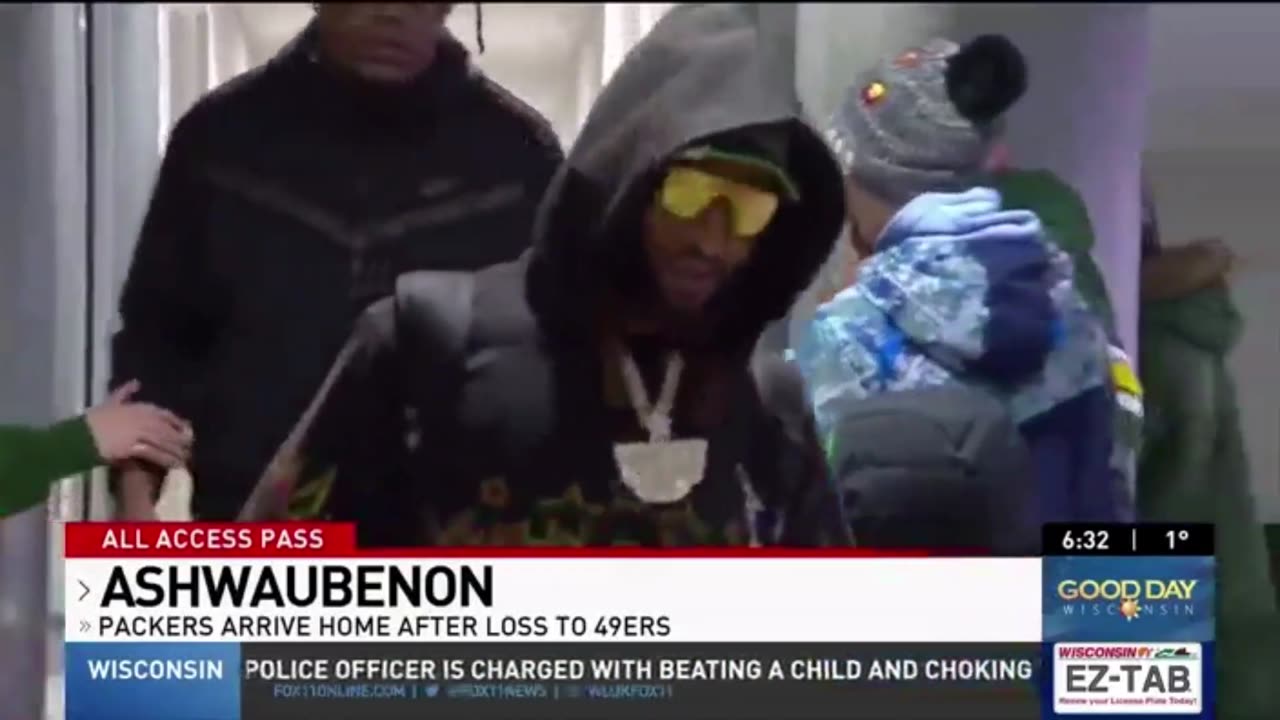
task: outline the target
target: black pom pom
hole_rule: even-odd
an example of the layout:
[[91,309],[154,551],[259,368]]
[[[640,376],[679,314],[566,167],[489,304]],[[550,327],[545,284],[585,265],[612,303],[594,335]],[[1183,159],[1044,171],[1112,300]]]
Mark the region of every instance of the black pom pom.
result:
[[1027,68],[1022,54],[1008,38],[1000,35],[982,35],[969,42],[948,59],[945,79],[948,95],[960,115],[974,123],[989,123],[1007,111],[1027,90]]

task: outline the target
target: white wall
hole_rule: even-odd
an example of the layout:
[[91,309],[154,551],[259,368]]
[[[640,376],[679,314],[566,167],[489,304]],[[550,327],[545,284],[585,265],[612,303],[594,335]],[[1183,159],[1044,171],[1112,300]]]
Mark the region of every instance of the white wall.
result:
[[[1232,291],[1245,318],[1245,332],[1230,361],[1239,388],[1241,411],[1256,497],[1265,520],[1280,523],[1280,381],[1280,324],[1276,320],[1276,308],[1280,293],[1280,237],[1274,217],[1276,181],[1280,178],[1280,151],[1181,151],[1148,152],[1147,167],[1156,198],[1163,241],[1171,245],[1197,237],[1220,236],[1239,254],[1240,266],[1232,278]],[[1273,121],[1280,127],[1280,116]]]

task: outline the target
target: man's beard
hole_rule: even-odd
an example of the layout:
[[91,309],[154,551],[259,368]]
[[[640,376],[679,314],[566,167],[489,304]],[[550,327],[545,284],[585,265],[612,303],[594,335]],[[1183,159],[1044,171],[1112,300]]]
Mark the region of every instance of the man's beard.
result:
[[651,337],[674,346],[687,348],[704,345],[712,338],[718,309],[722,304],[719,300],[723,287],[698,308],[680,307],[667,301],[654,282],[652,289],[644,294],[645,300],[631,304],[631,311],[626,312],[624,335]]

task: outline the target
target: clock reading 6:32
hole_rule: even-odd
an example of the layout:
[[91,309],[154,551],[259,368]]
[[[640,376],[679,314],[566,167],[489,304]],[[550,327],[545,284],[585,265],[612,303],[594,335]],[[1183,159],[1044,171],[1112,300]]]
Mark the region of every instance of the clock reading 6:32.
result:
[[1061,541],[1061,549],[1068,551],[1080,550],[1087,551],[1109,551],[1109,530],[1079,530],[1077,531],[1066,531],[1063,535]]

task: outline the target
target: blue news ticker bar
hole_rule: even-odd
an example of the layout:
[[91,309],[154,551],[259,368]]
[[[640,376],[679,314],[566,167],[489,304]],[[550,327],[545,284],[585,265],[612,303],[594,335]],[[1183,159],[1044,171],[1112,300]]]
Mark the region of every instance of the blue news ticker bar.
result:
[[[65,720],[241,720],[241,646],[237,643],[180,643],[68,642],[65,646]],[[134,679],[140,672],[159,679]]]

